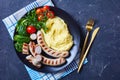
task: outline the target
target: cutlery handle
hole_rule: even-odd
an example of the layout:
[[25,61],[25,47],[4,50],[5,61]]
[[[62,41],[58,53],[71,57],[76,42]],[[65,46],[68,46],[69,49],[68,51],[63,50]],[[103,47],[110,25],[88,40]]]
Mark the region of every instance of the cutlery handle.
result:
[[82,56],[85,51],[87,42],[88,40],[89,33],[88,31],[84,42],[84,44],[82,49],[81,56]]
[[77,73],[78,72],[79,72],[85,59],[90,48],[93,41],[94,41],[95,37],[97,34],[99,30],[99,27],[95,29],[92,35],[92,37],[88,46],[86,50],[84,55],[83,56],[79,65]]
[[[83,47],[81,52],[81,55],[80,55],[79,65],[84,54],[86,48],[86,45],[88,40],[89,32],[88,31],[84,42]],[[79,67],[79,66],[78,66]],[[79,68],[78,68],[79,69]]]

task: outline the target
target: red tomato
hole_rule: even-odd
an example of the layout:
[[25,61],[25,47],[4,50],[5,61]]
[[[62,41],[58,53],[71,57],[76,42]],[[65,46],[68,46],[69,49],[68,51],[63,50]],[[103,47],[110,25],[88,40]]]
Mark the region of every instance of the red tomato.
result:
[[27,33],[31,34],[36,32],[36,28],[35,27],[30,25],[30,26],[27,27]]
[[43,13],[43,12],[42,8],[38,8],[36,11],[37,16],[38,15],[42,13]]
[[49,11],[47,14],[47,17],[50,18],[54,18],[55,16],[53,11]]
[[46,12],[44,11],[49,11],[50,9],[50,7],[46,5],[46,6],[43,7],[43,11]]
[[41,15],[38,15],[38,21],[40,21],[44,18],[43,14],[39,14]]

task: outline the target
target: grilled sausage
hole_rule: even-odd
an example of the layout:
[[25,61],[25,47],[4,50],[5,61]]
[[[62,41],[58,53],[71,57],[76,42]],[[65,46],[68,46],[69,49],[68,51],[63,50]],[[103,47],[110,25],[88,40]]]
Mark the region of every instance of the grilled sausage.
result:
[[36,56],[35,49],[35,43],[31,41],[30,41],[29,45],[29,49],[32,55],[35,56]]
[[27,57],[26,55],[26,60],[28,60],[29,62],[33,62],[32,61],[34,57],[32,55],[28,55]]
[[37,67],[41,67],[41,64],[39,63],[42,63],[46,65],[53,66],[58,66],[63,64],[67,61],[65,59],[60,57],[61,58],[51,59],[41,55],[36,55],[34,58],[32,55],[28,55],[26,58],[27,60],[35,66]]
[[37,55],[33,58],[32,63],[32,64],[39,68],[41,67],[41,63],[40,63],[42,59],[41,55]]
[[22,49],[22,53],[25,54],[29,54],[29,50],[28,45],[27,43],[23,43]]
[[42,56],[42,61],[41,62],[46,65],[53,66],[58,66],[63,64],[67,61],[63,58],[61,57],[55,59],[51,59],[44,56]]
[[29,49],[31,53],[34,57],[39,54],[41,54],[41,48],[37,43],[36,46],[34,42],[30,41],[29,45]]
[[43,35],[41,31],[38,31],[37,34],[37,41],[39,45],[40,43],[40,45],[44,52],[45,52],[49,55],[53,57],[67,57],[69,55],[68,51],[60,51],[62,52],[58,51],[57,51],[48,47],[43,38]]
[[39,68],[41,67],[41,63],[40,63],[42,59],[41,55],[36,55],[34,58],[32,55],[28,55],[27,57],[26,55],[26,59],[35,66]]

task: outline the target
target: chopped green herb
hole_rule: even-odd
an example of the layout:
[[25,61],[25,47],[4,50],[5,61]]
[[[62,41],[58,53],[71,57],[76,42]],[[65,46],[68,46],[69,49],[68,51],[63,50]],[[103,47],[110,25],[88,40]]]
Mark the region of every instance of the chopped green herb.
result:
[[22,49],[23,43],[17,42],[15,43],[15,47],[18,52],[22,52]]
[[30,39],[28,36],[16,35],[14,37],[14,41],[22,43],[25,42],[25,43],[29,43]]

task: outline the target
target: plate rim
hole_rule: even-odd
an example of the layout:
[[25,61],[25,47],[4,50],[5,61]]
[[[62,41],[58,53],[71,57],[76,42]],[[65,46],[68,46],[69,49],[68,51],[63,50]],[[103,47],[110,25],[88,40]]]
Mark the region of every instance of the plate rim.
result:
[[[19,52],[15,49],[15,45],[14,48],[16,52],[17,55],[24,65],[25,65],[34,70],[41,72],[44,72],[41,70],[39,70],[30,66],[31,65],[26,64],[25,61],[20,58],[19,53],[21,53],[23,52]],[[59,10],[68,15],[69,19],[70,18],[75,22],[76,22],[76,23],[78,26],[78,28],[81,28],[79,26],[75,20],[74,20],[70,14],[63,10],[57,7],[50,6],[50,8],[54,8],[55,10],[55,8]],[[69,65],[70,65],[71,62],[72,63],[80,49],[79,48],[75,55],[73,59],[72,61],[71,59],[71,61],[69,64],[65,65],[62,69],[53,71],[52,72],[57,72],[63,69]],[[79,47],[80,48],[81,41],[81,37],[79,37],[79,45],[78,43]],[[26,15],[29,11],[24,15],[20,18],[20,19]],[[13,38],[15,35],[16,29],[15,27],[14,35]],[[38,7],[34,8],[36,9],[37,8],[44,7],[42,6]],[[13,39],[13,44],[15,44],[15,41]],[[47,70],[49,71],[44,71],[46,72],[50,72],[52,71]],[[64,19],[62,18],[65,22],[67,25],[68,25]],[[70,34],[73,36],[71,32],[70,31],[69,29]],[[33,10],[32,8],[30,11]],[[19,21],[18,19],[17,23]],[[69,26],[68,28],[70,28]],[[58,15],[58,17],[59,17],[59,16]],[[60,18],[61,18],[61,17],[60,16]],[[79,31],[80,31],[81,30],[79,30]],[[80,34],[79,33],[79,35],[80,35]],[[74,40],[73,39],[73,41],[74,41]],[[24,54],[22,54],[22,55],[23,55]],[[28,63],[29,63],[29,62],[28,61]],[[46,64],[46,66],[47,66],[47,65]]]

